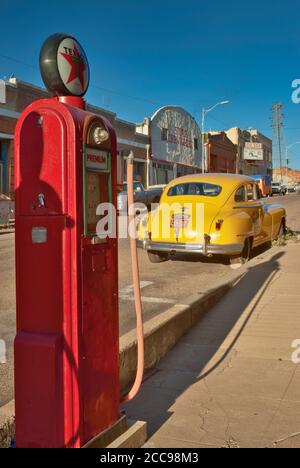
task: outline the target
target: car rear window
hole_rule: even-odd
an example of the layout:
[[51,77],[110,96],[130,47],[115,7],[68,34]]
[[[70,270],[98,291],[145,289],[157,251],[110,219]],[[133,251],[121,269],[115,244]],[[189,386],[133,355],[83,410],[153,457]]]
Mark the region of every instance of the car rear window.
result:
[[189,182],[191,183],[182,183],[174,186],[170,188],[168,192],[168,196],[181,196],[185,195],[189,196],[200,196],[215,197],[220,194],[222,190],[222,186],[207,183],[203,183],[199,182],[195,183]]

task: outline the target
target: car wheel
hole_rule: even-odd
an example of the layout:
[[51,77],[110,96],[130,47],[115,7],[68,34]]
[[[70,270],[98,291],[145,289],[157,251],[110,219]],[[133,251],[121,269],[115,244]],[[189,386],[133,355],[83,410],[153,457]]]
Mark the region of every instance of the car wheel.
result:
[[236,265],[240,266],[246,263],[247,263],[250,258],[251,252],[251,246],[252,244],[250,239],[246,239],[245,241],[243,250],[241,254],[239,255],[234,256],[230,257],[230,264],[232,265]]
[[162,253],[150,251],[148,253],[148,257],[151,263],[161,263],[167,261],[169,258],[169,254],[165,253]]

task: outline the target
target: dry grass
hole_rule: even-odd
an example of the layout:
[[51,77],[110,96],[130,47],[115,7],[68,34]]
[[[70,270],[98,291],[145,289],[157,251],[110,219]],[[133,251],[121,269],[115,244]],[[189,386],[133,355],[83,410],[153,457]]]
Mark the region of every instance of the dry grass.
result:
[[1,428],[0,426],[0,448],[7,448],[9,447],[14,436],[15,430],[15,422],[14,418],[12,418],[6,422]]
[[287,227],[286,230],[285,234],[279,237],[274,242],[273,240],[273,245],[278,247],[283,246],[287,244],[287,242],[296,242],[296,243],[300,242],[300,233],[291,229]]

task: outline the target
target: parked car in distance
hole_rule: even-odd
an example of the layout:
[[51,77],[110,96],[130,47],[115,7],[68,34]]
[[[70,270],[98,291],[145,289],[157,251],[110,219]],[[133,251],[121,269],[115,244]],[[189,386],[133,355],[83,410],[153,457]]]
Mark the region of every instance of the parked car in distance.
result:
[[1,193],[0,194],[0,226],[3,225],[7,225],[13,220],[14,216],[14,203],[10,198],[5,195]]
[[279,182],[272,182],[272,194],[282,195],[286,195],[288,189]]
[[296,186],[294,185],[289,185],[287,188],[287,193],[295,193],[296,191]]
[[272,180],[271,175],[255,175],[251,177],[256,181],[256,182],[258,185],[261,192],[261,195],[264,197],[272,196]]
[[[178,178],[168,184],[163,193],[158,208],[149,216],[143,217],[138,228],[138,246],[146,250],[151,262],[156,263],[168,260],[171,254],[180,253],[190,253],[208,256],[219,254],[227,256],[231,263],[243,263],[248,260],[252,249],[260,245],[274,240],[285,232],[286,211],[282,206],[267,204],[260,196],[259,187],[251,177],[231,174],[200,174]],[[203,211],[203,220],[200,231],[197,214],[200,207]]]
[[[163,191],[162,187],[155,188],[146,190],[141,182],[137,181],[134,181],[134,199],[135,203],[140,203],[145,205],[149,209],[151,208],[151,204],[155,203],[159,203],[160,198]],[[118,193],[117,207],[119,212],[127,212],[127,183],[125,182],[123,183],[122,192]]]

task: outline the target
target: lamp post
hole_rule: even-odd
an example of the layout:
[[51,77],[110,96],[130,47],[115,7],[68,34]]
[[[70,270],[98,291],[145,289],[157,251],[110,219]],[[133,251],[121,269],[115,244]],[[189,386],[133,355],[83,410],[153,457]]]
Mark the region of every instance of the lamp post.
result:
[[[286,147],[286,177],[287,179],[288,171],[288,165],[289,161],[288,154],[289,149],[296,145],[300,144],[300,141],[297,141],[291,144]],[[281,182],[282,184],[282,179]]]
[[205,173],[205,161],[204,157],[205,153],[205,143],[204,139],[205,125],[205,120],[206,114],[210,112],[216,108],[217,107],[222,105],[226,105],[230,103],[230,101],[229,100],[225,100],[217,103],[213,106],[207,109],[202,108],[202,128],[201,126],[202,134],[202,173]]

